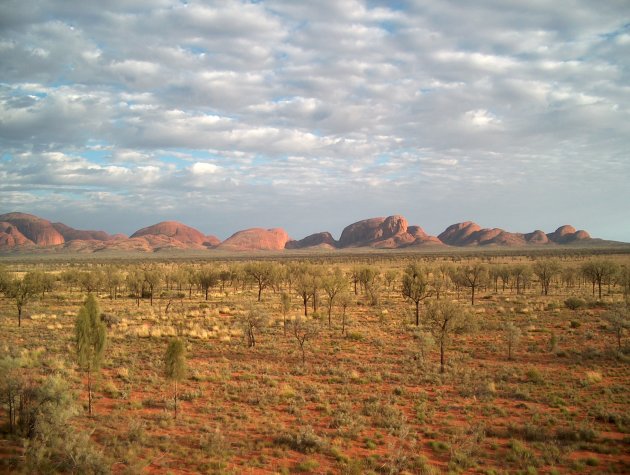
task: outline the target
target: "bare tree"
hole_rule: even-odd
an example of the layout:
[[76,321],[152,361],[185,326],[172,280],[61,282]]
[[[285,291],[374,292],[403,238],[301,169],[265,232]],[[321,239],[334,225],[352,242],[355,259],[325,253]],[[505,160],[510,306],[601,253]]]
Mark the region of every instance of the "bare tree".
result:
[[420,302],[426,299],[432,295],[431,289],[430,291],[426,273],[416,262],[408,265],[404,272],[401,291],[403,297],[414,303],[415,307],[415,321],[417,327],[420,323],[419,310]]
[[598,296],[601,301],[602,295],[602,284],[611,280],[614,275],[619,271],[619,267],[612,261],[604,259],[597,259],[588,262],[583,265],[581,269],[583,275],[591,281],[593,288],[593,296],[595,293],[595,286],[597,283],[598,289]]
[[346,288],[347,282],[343,274],[337,266],[332,274],[326,275],[322,280],[322,286],[328,298],[328,325],[330,329],[332,325],[331,318],[332,310],[336,296]]
[[470,315],[457,304],[446,300],[432,302],[427,307],[427,324],[433,336],[440,348],[440,372],[444,374],[445,362],[445,353],[447,348],[451,341],[454,334],[463,332],[471,328]]
[[240,322],[249,348],[255,347],[256,343],[256,334],[262,330],[267,325],[268,319],[268,315],[260,308],[253,306],[241,316],[240,317]]
[[319,332],[318,328],[314,322],[305,319],[298,316],[293,322],[293,334],[296,339],[298,345],[301,352],[302,365],[305,365],[305,358],[306,344],[317,336]]
[[253,262],[245,265],[245,273],[255,281],[258,287],[258,301],[261,302],[262,291],[269,286],[273,284],[275,272],[275,267],[273,263],[267,262]]
[[605,313],[604,317],[608,323],[610,331],[614,334],[617,341],[617,347],[620,351],[622,347],[622,337],[630,328],[630,305],[627,303],[616,305],[610,310]]
[[544,295],[548,295],[550,284],[552,280],[561,270],[560,264],[554,259],[540,259],[535,261],[532,267],[534,274],[538,277],[541,288],[541,293]]
[[475,296],[477,289],[485,284],[488,274],[487,267],[481,263],[476,263],[469,265],[465,265],[458,268],[453,277],[458,280],[462,285],[471,289],[471,305],[474,305],[475,301]]

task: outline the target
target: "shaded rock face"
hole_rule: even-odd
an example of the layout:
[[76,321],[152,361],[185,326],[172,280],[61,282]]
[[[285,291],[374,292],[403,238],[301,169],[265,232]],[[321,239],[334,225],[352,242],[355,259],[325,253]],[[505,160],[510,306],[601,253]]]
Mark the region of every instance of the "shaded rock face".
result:
[[51,246],[63,244],[65,241],[64,237],[56,230],[50,222],[36,216],[24,213],[9,213],[0,216],[0,222],[6,222],[16,227],[21,234],[38,246]]
[[313,247],[328,248],[336,248],[338,244],[337,242],[329,232],[320,232],[307,236],[307,237],[297,241],[295,240],[288,241],[285,246],[286,249],[301,249]]
[[584,240],[591,239],[591,236],[586,231],[582,230],[577,231],[573,226],[567,225],[563,225],[556,230],[552,233],[546,234],[549,240],[558,244],[567,244],[575,242]]
[[397,215],[385,218],[381,217],[364,220],[351,224],[344,229],[339,240],[339,247],[359,247],[366,246],[380,248],[397,248],[430,243],[437,244],[441,244],[437,238],[428,235],[418,226],[413,226],[409,227],[407,221],[404,217]]
[[480,226],[475,223],[470,221],[454,224],[450,226],[438,236],[439,240],[448,245],[457,246],[466,246],[475,239],[470,237],[472,235],[480,230]]
[[525,234],[525,238],[528,243],[533,244],[548,244],[549,240],[547,236],[544,232],[540,230],[533,231],[535,232]]
[[285,248],[286,244],[289,240],[288,234],[281,228],[264,229],[260,228],[252,228],[237,232],[217,246],[217,249],[236,251],[259,250],[281,250]]
[[52,223],[52,226],[64,237],[65,241],[80,240],[86,240],[107,241],[113,238],[109,234],[103,231],[79,230],[73,228],[62,223]]
[[12,248],[20,246],[30,245],[34,245],[34,243],[24,236],[15,226],[10,223],[6,222],[0,222],[0,248]]
[[132,234],[130,238],[137,238],[145,236],[165,236],[185,244],[193,244],[203,246],[208,242],[210,247],[219,243],[209,244],[219,240],[213,236],[206,236],[196,229],[175,221],[164,221],[141,229]]

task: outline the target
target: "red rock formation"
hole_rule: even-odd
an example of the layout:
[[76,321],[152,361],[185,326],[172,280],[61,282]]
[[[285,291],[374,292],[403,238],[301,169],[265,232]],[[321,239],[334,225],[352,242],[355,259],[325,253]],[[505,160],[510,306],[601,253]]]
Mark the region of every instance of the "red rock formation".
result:
[[585,231],[581,230],[577,231],[573,226],[567,225],[563,225],[556,230],[552,233],[546,234],[549,240],[559,244],[567,244],[579,241],[591,239],[591,236]]
[[445,231],[438,235],[438,239],[445,244],[455,246],[465,246],[476,240],[470,236],[482,229],[476,223],[469,221],[460,223],[454,224],[446,228]]
[[337,247],[337,242],[329,232],[321,232],[314,234],[310,235],[298,241],[294,240],[288,241],[285,246],[286,249],[299,249],[315,247],[324,248],[328,248],[332,249]]
[[[197,230],[181,223],[174,221],[164,221],[141,229],[132,234],[130,238],[136,238],[146,236],[166,236],[185,244],[193,244],[201,246],[212,240],[213,236],[207,237]],[[219,239],[213,238],[217,241]]]
[[438,239],[427,235],[419,226],[413,226],[409,227],[407,221],[404,217],[397,215],[385,218],[381,217],[364,220],[351,224],[344,229],[339,240],[339,247],[358,247],[367,246],[379,248],[397,248],[430,243],[431,244],[441,244]]
[[535,232],[525,234],[525,240],[530,244],[548,244],[549,240],[547,236],[544,232],[540,230],[533,231]]
[[284,249],[286,244],[289,240],[287,232],[280,228],[275,228],[266,230],[261,228],[253,228],[237,232],[217,246],[217,249],[233,251],[266,250],[280,250]]
[[6,222],[0,222],[0,248],[13,248],[18,246],[33,245],[35,244],[24,236],[15,226],[10,223]]
[[80,240],[85,240],[108,241],[113,237],[103,231],[82,230],[78,230],[66,225],[62,223],[52,223],[52,226],[64,237],[65,241]]
[[2,215],[0,215],[0,222],[7,222],[15,226],[19,232],[38,246],[51,246],[65,243],[64,237],[54,228],[51,222],[33,215],[23,213],[15,212]]

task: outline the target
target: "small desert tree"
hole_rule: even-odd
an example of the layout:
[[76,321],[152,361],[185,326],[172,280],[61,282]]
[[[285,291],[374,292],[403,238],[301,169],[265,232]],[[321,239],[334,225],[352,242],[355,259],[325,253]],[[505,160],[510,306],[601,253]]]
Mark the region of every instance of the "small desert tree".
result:
[[341,309],[341,319],[342,327],[341,331],[342,335],[347,335],[347,328],[349,323],[347,313],[347,309],[351,301],[350,296],[346,290],[338,295],[337,300],[337,304]]
[[106,343],[106,325],[101,321],[99,308],[96,299],[93,294],[89,294],[84,305],[80,308],[75,325],[75,337],[77,361],[80,368],[87,373],[88,395],[88,413],[92,415],[92,373],[100,368]]
[[415,307],[415,321],[417,327],[420,322],[419,311],[420,302],[431,296],[432,292],[429,288],[429,286],[426,273],[422,270],[418,264],[414,263],[408,265],[404,272],[401,291],[403,297],[414,303]]
[[552,280],[561,270],[560,264],[554,259],[540,259],[534,262],[532,269],[534,273],[538,278],[541,286],[541,293],[544,295],[548,295],[550,284]]
[[8,417],[9,425],[9,432],[14,433],[16,428],[17,414],[19,405],[20,395],[23,384],[23,370],[20,366],[20,362],[18,358],[14,358],[9,356],[0,359],[0,403],[5,406],[6,413]]
[[256,283],[258,287],[258,301],[261,302],[262,291],[273,284],[275,277],[275,264],[268,262],[253,262],[246,265],[244,270],[247,276],[251,277]]
[[595,294],[595,286],[597,283],[598,289],[598,297],[601,301],[602,295],[602,284],[608,281],[610,282],[615,274],[619,271],[619,267],[612,261],[604,259],[596,259],[584,264],[581,269],[583,275],[591,281],[593,288],[593,294]]
[[317,336],[318,332],[318,328],[315,323],[299,316],[293,321],[293,334],[296,340],[301,353],[302,364],[305,365],[305,360],[306,344]]
[[335,299],[340,292],[342,292],[347,285],[347,281],[343,274],[339,268],[335,268],[332,274],[325,276],[322,280],[322,286],[328,298],[328,324],[329,328],[332,326],[331,319],[332,310]]
[[268,319],[268,315],[260,308],[252,306],[243,314],[239,318],[240,323],[242,328],[249,348],[255,347],[256,343],[256,333],[259,333],[267,325]]
[[196,276],[197,283],[198,283],[204,293],[206,302],[208,300],[209,290],[213,287],[217,285],[219,281],[219,274],[215,270],[208,266],[205,266],[197,271]]
[[174,382],[174,416],[177,420],[178,408],[178,383],[184,379],[186,375],[186,364],[185,347],[184,342],[180,339],[174,339],[169,342],[164,358],[165,374],[167,379]]
[[289,294],[285,292],[282,292],[281,297],[281,310],[283,317],[283,330],[285,337],[287,332],[287,316],[291,309],[291,299]]
[[450,301],[443,300],[433,302],[427,306],[426,318],[427,324],[436,342],[440,348],[440,372],[444,374],[445,364],[445,352],[452,339],[455,334],[462,333],[470,329],[471,325],[470,316],[465,310],[455,303]]
[[473,263],[475,264],[462,266],[455,272],[454,277],[460,284],[471,289],[471,305],[474,305],[475,301],[476,290],[487,282],[488,274],[487,267],[481,263]]
[[15,303],[18,314],[18,327],[21,327],[21,322],[23,310],[26,305],[37,296],[40,290],[39,284],[35,274],[29,272],[21,279],[17,278],[9,281],[5,286],[5,295]]
[[512,322],[508,322],[503,326],[508,352],[508,360],[513,360],[513,353],[521,337],[521,330]]
[[622,337],[630,328],[630,306],[627,304],[620,304],[615,306],[604,314],[604,317],[608,324],[608,328],[615,336],[618,350],[620,351],[622,347]]

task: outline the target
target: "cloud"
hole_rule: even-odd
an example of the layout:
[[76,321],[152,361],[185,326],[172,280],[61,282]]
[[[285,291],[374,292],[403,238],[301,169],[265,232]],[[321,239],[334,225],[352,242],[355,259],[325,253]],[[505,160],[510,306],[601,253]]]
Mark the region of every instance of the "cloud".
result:
[[[162,209],[191,219],[209,232],[229,234],[240,227],[282,225],[299,238],[319,224],[336,226],[372,215],[402,213],[434,232],[455,221],[476,218],[492,226],[505,226],[518,219],[526,230],[557,219],[569,220],[598,236],[597,226],[619,239],[630,240],[628,224],[611,231],[605,221],[622,222],[630,196],[624,178],[629,176],[630,98],[627,50],[630,32],[620,3],[594,4],[588,0],[514,3],[498,2],[325,0],[317,3],[282,0],[247,1],[105,0],[96,9],[81,1],[9,0],[0,4],[0,64],[4,65],[0,90],[0,201],[6,210],[62,212],[76,220],[87,210],[98,210],[104,227],[115,232],[121,208],[158,222]],[[204,215],[220,229],[212,230],[201,225]],[[594,203],[576,210],[574,203]],[[205,212],[190,212],[191,203]]]

